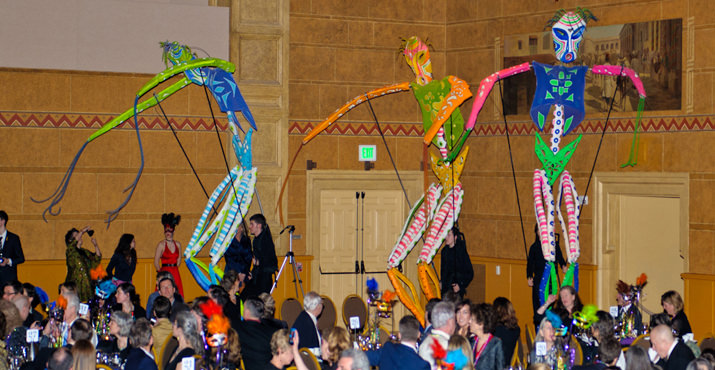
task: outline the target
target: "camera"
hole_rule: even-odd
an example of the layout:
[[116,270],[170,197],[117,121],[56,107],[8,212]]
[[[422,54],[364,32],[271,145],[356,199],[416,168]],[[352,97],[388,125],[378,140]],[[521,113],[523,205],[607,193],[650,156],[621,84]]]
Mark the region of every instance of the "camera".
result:
[[88,231],[87,229],[87,234],[91,237],[93,236],[94,232],[94,230],[93,229],[89,229]]
[[289,340],[289,344],[292,346],[294,344],[295,332],[297,332],[297,329],[293,328],[292,328],[290,332]]

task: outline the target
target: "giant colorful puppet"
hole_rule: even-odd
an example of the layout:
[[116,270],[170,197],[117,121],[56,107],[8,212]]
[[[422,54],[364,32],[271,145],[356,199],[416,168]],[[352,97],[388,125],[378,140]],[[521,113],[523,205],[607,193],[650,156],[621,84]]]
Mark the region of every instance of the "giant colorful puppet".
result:
[[[54,193],[47,198],[35,201],[40,202],[52,201],[43,213],[43,219],[48,212],[52,215],[57,215],[62,209],[53,209],[62,199],[67,188],[73,171],[85,147],[91,142],[134,116],[134,122],[141,155],[141,165],[133,183],[124,190],[130,192],[119,207],[108,212],[108,227],[131,198],[142,173],[144,162],[144,158],[137,117],[140,112],[159,104],[181,89],[193,83],[204,87],[211,92],[222,112],[226,113],[236,156],[239,162],[213,192],[184,253],[188,267],[201,287],[206,290],[211,283],[216,283],[218,278],[222,277],[222,272],[216,265],[235,235],[238,226],[252,199],[256,180],[256,168],[252,167],[251,146],[251,135],[256,126],[255,121],[232,75],[236,66],[227,61],[215,58],[197,58],[188,46],[182,45],[177,42],[162,42],[163,56],[167,69],[158,74],[142,87],[136,94],[133,107],[113,119],[91,135],[78,151],[62,181]],[[207,266],[196,259],[195,255],[214,237],[210,253],[211,263]],[[165,89],[153,94],[142,102],[138,101],[156,87],[175,76],[179,79]],[[240,112],[251,125],[242,142],[238,131],[243,131],[235,112]],[[223,206],[213,215],[211,222],[207,221],[212,210],[216,210],[223,201]],[[201,269],[207,271],[209,278],[204,274]]]
[[388,86],[367,92],[351,100],[323,121],[304,138],[303,146],[353,108],[371,99],[398,92],[412,91],[420,106],[423,115],[424,141],[425,145],[435,144],[440,155],[430,152],[431,166],[440,183],[430,185],[425,194],[413,207],[401,234],[388,259],[388,275],[400,299],[416,316],[420,321],[424,319],[423,309],[418,302],[418,297],[414,286],[398,269],[399,265],[422,237],[423,247],[418,259],[418,268],[420,285],[427,299],[440,296],[439,281],[430,263],[451,228],[458,217],[464,193],[459,179],[469,147],[462,148],[467,136],[464,132],[464,121],[458,107],[472,95],[465,81],[451,75],[440,80],[433,80],[431,62],[428,46],[417,37],[411,37],[402,44],[402,53],[417,78],[412,82],[405,82]]
[[[546,26],[551,26],[556,58],[566,65],[547,65],[535,62],[521,64],[495,73],[482,80],[469,118],[466,124],[467,132],[474,127],[477,117],[494,85],[499,80],[533,69],[537,80],[536,90],[530,113],[532,119],[541,132],[545,128],[547,116],[553,107],[553,112],[550,145],[545,144],[537,131],[535,151],[544,168],[534,170],[533,185],[534,203],[543,255],[547,262],[540,286],[540,297],[543,305],[546,295],[557,293],[557,273],[554,266],[555,256],[555,215],[557,215],[562,229],[566,246],[569,267],[562,285],[572,285],[578,290],[579,218],[581,208],[572,177],[564,168],[581,139],[581,135],[575,140],[561,148],[562,138],[579,125],[585,116],[584,103],[585,76],[588,71],[601,75],[630,77],[640,96],[637,119],[642,111],[646,94],[640,79],[633,70],[621,66],[597,65],[592,67],[567,65],[577,60],[577,53],[589,20],[596,19],[589,10],[580,8],[574,12],[558,11]],[[555,201],[552,189],[558,179],[559,194]],[[562,209],[565,204],[566,222]]]

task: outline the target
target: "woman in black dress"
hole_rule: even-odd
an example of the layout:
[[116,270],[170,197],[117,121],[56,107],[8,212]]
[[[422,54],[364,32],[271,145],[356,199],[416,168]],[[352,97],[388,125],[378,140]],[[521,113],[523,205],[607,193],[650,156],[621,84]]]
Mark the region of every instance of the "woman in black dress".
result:
[[176,370],[178,364],[186,357],[191,357],[195,355],[202,356],[204,351],[203,344],[203,340],[199,332],[197,320],[190,311],[179,311],[176,315],[173,325],[173,334],[177,339],[179,345],[171,357],[169,362],[163,370]]
[[498,297],[494,300],[493,304],[497,325],[494,331],[494,335],[501,339],[504,358],[504,365],[508,366],[511,362],[512,357],[518,340],[520,336],[520,329],[513,305],[506,297]]
[[688,319],[683,310],[684,306],[682,298],[678,292],[673,290],[671,290],[664,293],[661,297],[661,303],[664,310],[671,319],[672,327],[678,337],[682,339],[685,335],[693,333]]

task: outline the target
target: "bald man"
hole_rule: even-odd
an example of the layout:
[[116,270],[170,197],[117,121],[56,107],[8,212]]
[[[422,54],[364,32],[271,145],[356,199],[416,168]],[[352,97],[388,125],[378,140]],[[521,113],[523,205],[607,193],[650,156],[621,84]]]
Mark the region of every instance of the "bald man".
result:
[[659,325],[651,331],[650,337],[652,350],[658,355],[654,363],[658,365],[664,370],[685,370],[689,362],[695,358],[694,354],[686,344],[674,337],[671,327],[664,325]]

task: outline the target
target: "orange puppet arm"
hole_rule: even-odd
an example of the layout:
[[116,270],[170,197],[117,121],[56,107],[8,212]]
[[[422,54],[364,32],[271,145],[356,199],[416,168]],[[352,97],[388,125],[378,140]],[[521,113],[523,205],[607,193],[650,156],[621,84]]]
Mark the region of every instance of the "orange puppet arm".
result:
[[401,92],[410,90],[410,86],[408,82],[403,82],[403,83],[382,87],[357,96],[334,112],[309,133],[303,140],[302,144],[306,144],[311,140],[344,115],[355,107],[369,99],[371,99],[398,92]]
[[[412,312],[424,328],[425,323],[424,310],[418,302],[418,298],[416,290],[413,284],[396,268],[391,268],[386,272],[392,284],[394,289],[400,300],[410,312]],[[409,294],[404,286],[406,284],[410,291]]]
[[441,299],[441,293],[439,287],[439,281],[433,268],[428,264],[422,261],[418,263],[418,275],[421,288],[427,300],[434,298]]
[[472,95],[468,85],[465,81],[453,76],[449,76],[448,80],[451,86],[450,93],[444,100],[428,131],[424,134],[424,144],[429,145],[439,130],[452,114],[465,100],[469,99]]

